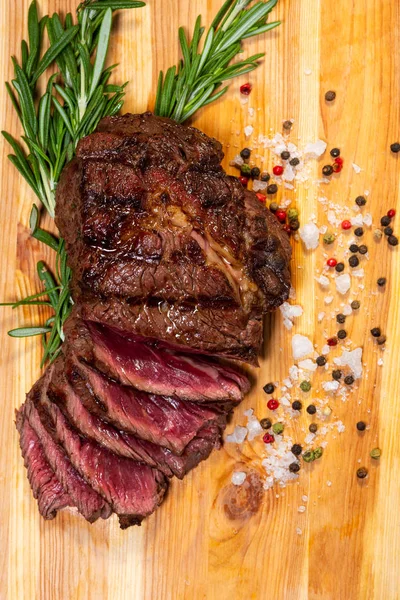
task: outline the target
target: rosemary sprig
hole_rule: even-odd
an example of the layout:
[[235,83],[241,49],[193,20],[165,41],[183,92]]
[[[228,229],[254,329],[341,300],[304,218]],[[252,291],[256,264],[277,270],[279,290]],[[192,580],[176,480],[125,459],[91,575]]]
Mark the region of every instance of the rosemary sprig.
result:
[[[28,41],[22,40],[20,64],[13,56],[14,78],[11,83],[6,83],[6,88],[21,123],[24,133],[21,137],[25,147],[7,132],[2,132],[15,153],[8,157],[28,183],[49,214],[54,217],[56,186],[64,165],[73,157],[77,143],[83,137],[94,131],[101,118],[118,113],[123,104],[125,85],[110,85],[109,80],[116,65],[104,69],[110,37],[113,11],[123,8],[136,8],[144,6],[144,2],[133,0],[86,0],[77,7],[75,22],[71,12],[63,20],[58,13],[38,19],[36,0],[32,1],[28,15]],[[71,274],[67,264],[64,242],[40,228],[38,207],[34,204],[31,212],[30,223],[32,235],[46,244],[56,252],[56,273],[54,277],[41,260],[38,264],[38,274],[46,292],[11,304],[14,308],[23,305],[43,305],[52,307],[54,314],[43,326],[14,329],[8,333],[15,338],[42,334],[44,349],[43,363],[48,359],[54,359],[64,338],[62,327],[72,308],[69,286]],[[59,71],[48,77],[44,94],[37,99],[37,83],[55,62]],[[43,53],[45,31],[49,41],[49,48]],[[50,301],[37,299],[45,295]]]
[[201,40],[206,30],[201,25],[201,15],[197,18],[191,41],[187,39],[183,28],[179,28],[179,39],[183,57],[178,66],[171,66],[164,76],[162,70],[159,75],[155,109],[155,114],[171,118],[180,123],[185,121],[201,108],[221,97],[227,91],[228,85],[218,91],[223,82],[251,71],[257,68],[259,59],[263,57],[264,53],[257,54],[241,61],[231,64],[235,56],[242,52],[241,41],[265,32],[279,25],[279,21],[267,23],[268,15],[279,0],[260,1],[247,9],[252,0],[226,0],[215,17],[207,33],[201,50],[199,50]]

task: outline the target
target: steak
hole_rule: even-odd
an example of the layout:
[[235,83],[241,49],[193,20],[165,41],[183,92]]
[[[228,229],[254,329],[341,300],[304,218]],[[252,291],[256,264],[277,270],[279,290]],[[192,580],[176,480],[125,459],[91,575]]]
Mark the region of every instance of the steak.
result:
[[203,353],[223,355],[255,363],[262,340],[261,315],[280,305],[288,296],[290,285],[289,269],[290,247],[286,233],[271,212],[259,202],[255,194],[244,190],[236,178],[227,176],[220,165],[223,155],[220,143],[195,129],[147,113],[140,115],[129,114],[104,119],[96,131],[78,144],[76,157],[64,170],[57,188],[56,222],[65,241],[73,276],[72,287],[74,300],[81,305],[84,318],[118,327],[123,330]]

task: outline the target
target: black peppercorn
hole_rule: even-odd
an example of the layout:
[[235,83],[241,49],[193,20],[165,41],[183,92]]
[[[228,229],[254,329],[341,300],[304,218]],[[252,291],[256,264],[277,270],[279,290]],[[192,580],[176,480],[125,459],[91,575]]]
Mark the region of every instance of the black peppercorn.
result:
[[346,319],[346,316],[344,314],[340,313],[336,316],[336,319],[337,323],[341,324],[345,323]]
[[344,383],[347,385],[352,385],[354,382],[354,377],[351,375],[349,375],[344,378]]
[[298,219],[293,219],[289,221],[289,226],[291,230],[296,231],[299,229],[300,225],[300,223]]
[[400,150],[400,143],[394,143],[392,144],[391,144],[390,148],[393,153],[398,153]]
[[360,207],[365,205],[367,201],[366,202],[366,198],[362,196],[358,196],[355,201],[358,206],[360,206]]
[[347,336],[347,332],[344,330],[342,329],[337,332],[337,337],[340,339],[345,339]]
[[342,375],[342,374],[341,370],[337,369],[332,372],[332,378],[337,381],[341,379]]
[[378,277],[377,283],[379,287],[381,287],[385,285],[387,280],[386,279],[385,277],[380,277],[379,279]]
[[251,150],[248,148],[243,148],[240,153],[241,158],[243,158],[245,160],[249,159],[249,158],[251,154]]
[[362,467],[357,470],[357,476],[359,479],[363,479],[367,477],[368,473],[368,470],[364,467]]
[[389,226],[386,226],[384,229],[384,234],[387,236],[391,236],[393,233],[393,228]]
[[293,124],[292,121],[288,120],[287,120],[283,122],[283,129],[288,130],[290,130],[291,129]]
[[261,181],[266,182],[268,182],[270,179],[270,174],[267,172],[263,172],[260,177]]
[[290,157],[290,152],[286,150],[284,151],[282,151],[281,155],[280,155],[283,161],[284,160],[288,160]]
[[359,264],[359,260],[357,256],[354,255],[349,258],[349,265],[353,268],[357,267]]
[[330,155],[335,158],[336,158],[340,156],[340,149],[338,148],[333,148],[332,150],[331,148]]
[[356,427],[358,431],[364,431],[366,428],[366,423],[362,421],[358,421],[360,422],[357,422]]
[[273,195],[271,194],[276,194],[277,190],[278,190],[278,186],[275,184],[270,184],[267,188],[267,194]]
[[299,444],[294,444],[291,449],[291,451],[295,456],[299,456],[302,452],[302,446]]
[[374,327],[376,328],[372,328],[371,331],[370,331],[373,337],[379,337],[381,335],[381,331],[379,327]]
[[318,429],[318,425],[315,423],[311,423],[309,427],[309,431],[312,433],[316,433],[316,432]]
[[311,415],[316,413],[317,409],[316,409],[315,405],[311,404],[307,407],[307,413]]
[[322,169],[322,173],[324,176],[328,176],[332,175],[333,171],[333,167],[330,165],[325,165]]
[[297,463],[294,462],[289,465],[289,471],[293,473],[295,473],[299,472],[300,468],[300,465]]
[[296,158],[291,159],[290,161],[290,165],[293,166],[297,166],[300,162],[300,160],[299,159],[295,157]]
[[367,254],[368,250],[368,248],[365,244],[359,246],[359,252],[362,256],[363,255]]
[[343,271],[345,267],[343,262],[339,262],[335,267],[336,272],[340,272],[339,273]]
[[356,244],[351,244],[349,248],[350,252],[355,253],[357,253],[359,250],[359,246]]
[[317,357],[316,362],[318,366],[322,366],[326,365],[327,361],[325,357],[321,355]]
[[382,217],[380,221],[381,225],[385,227],[386,226],[388,226],[391,222],[391,218],[388,216],[386,215]]
[[388,241],[389,245],[393,246],[397,246],[398,244],[398,238],[396,236],[392,235],[391,234],[388,238]]
[[270,207],[269,205],[269,210],[273,213],[275,213],[279,208],[279,207],[278,203],[274,202],[271,202]]
[[360,307],[360,302],[356,300],[355,300],[351,302],[351,308],[354,310],[358,310]]
[[275,388],[274,384],[272,383],[267,383],[263,388],[263,389],[266,394],[272,394],[274,392]]
[[336,92],[332,90],[325,92],[325,100],[329,102],[332,102],[336,97]]
[[250,174],[252,179],[257,179],[260,175],[260,169],[257,167],[253,167]]
[[381,335],[377,338],[377,342],[379,345],[383,345],[386,341],[386,339],[387,339],[385,335]]
[[364,231],[362,227],[359,227],[354,230],[354,234],[358,237],[361,237],[364,233]]
[[300,401],[296,400],[292,403],[292,409],[298,411],[302,409],[302,403]]
[[260,424],[262,428],[267,430],[267,429],[271,428],[272,424],[271,420],[268,418],[263,418],[262,420],[261,418]]

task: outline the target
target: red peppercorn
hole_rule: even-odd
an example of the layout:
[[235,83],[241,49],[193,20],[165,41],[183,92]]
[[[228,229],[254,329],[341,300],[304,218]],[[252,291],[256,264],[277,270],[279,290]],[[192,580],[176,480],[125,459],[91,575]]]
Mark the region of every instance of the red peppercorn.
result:
[[263,439],[264,443],[269,444],[274,442],[275,440],[274,436],[272,434],[266,433],[263,437]]
[[283,223],[286,221],[287,214],[285,210],[281,209],[278,209],[275,214],[275,215],[280,222]]
[[332,337],[327,340],[327,345],[331,347],[336,346],[338,342],[337,338],[336,337]]
[[256,193],[256,195],[258,199],[260,202],[264,202],[266,201],[266,197],[265,195],[260,193]]
[[272,398],[268,401],[267,406],[270,410],[276,410],[279,406],[279,401],[273,398]]
[[344,220],[341,225],[342,229],[347,230],[351,229],[352,226],[350,221],[348,220]]
[[334,164],[338,165],[342,167],[343,166],[343,162],[344,162],[343,158],[339,156],[340,157],[336,157],[334,161]]
[[337,264],[337,260],[334,258],[329,258],[327,261],[327,265],[330,267],[335,267]]
[[247,187],[249,179],[247,177],[243,176],[239,176],[239,178],[238,178],[243,187]]
[[291,232],[291,228],[289,224],[285,224],[283,227],[284,231],[288,233],[289,235]]
[[248,95],[250,94],[252,89],[252,85],[249,83],[245,83],[247,84],[243,84],[240,88],[240,93],[244,95]]
[[395,217],[396,211],[395,209],[391,209],[387,212],[387,216],[391,218]]
[[283,174],[284,170],[283,166],[279,165],[275,165],[273,168],[273,174],[277,176],[279,176]]

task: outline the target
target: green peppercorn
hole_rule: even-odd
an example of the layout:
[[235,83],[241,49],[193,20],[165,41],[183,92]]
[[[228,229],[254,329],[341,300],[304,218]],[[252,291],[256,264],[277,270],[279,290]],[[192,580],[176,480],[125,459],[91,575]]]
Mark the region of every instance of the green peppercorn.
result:
[[347,385],[352,385],[354,382],[355,381],[353,376],[351,375],[349,375],[344,378],[344,383]]
[[299,229],[300,225],[300,223],[298,219],[293,219],[289,221],[289,226],[292,231],[296,231]]
[[373,234],[375,239],[379,240],[380,239],[383,237],[383,233],[382,230],[378,229],[375,229]]
[[333,167],[330,165],[325,165],[322,169],[322,173],[324,176],[328,176],[328,177],[332,175],[333,173]]
[[309,427],[309,431],[314,434],[315,433],[316,433],[318,429],[318,425],[315,423],[311,423]]
[[391,218],[389,216],[385,215],[381,218],[380,222],[383,227],[389,226],[391,222]]
[[249,159],[249,158],[251,154],[251,150],[248,148],[243,148],[240,153],[241,158],[245,160]]
[[306,452],[303,455],[303,460],[308,463],[312,462],[315,460],[315,456],[314,451],[311,450]]
[[287,216],[289,220],[297,219],[299,215],[298,210],[294,208],[290,208],[287,212]]
[[377,284],[379,287],[383,287],[386,283],[386,278],[382,277],[380,277],[379,279],[378,277]]
[[357,256],[353,255],[349,258],[349,263],[350,267],[354,268],[358,266],[359,264],[359,260]]
[[338,148],[333,148],[332,150],[331,148],[330,155],[334,158],[336,158],[340,156],[340,149]]
[[277,422],[273,424],[272,429],[274,433],[274,434],[279,435],[283,433],[284,429],[284,424],[281,422]]
[[327,359],[323,356],[322,355],[317,357],[316,362],[318,366],[325,366],[327,362]]
[[268,182],[270,179],[270,174],[267,172],[263,172],[260,177],[261,181],[266,182]]
[[380,345],[382,345],[386,342],[386,338],[387,339],[385,335],[382,335],[377,338],[377,343]]
[[295,473],[299,472],[300,468],[300,465],[298,463],[294,462],[289,465],[289,471],[293,473]]
[[296,166],[300,163],[300,160],[296,157],[294,158],[289,161],[291,166],[295,167]]
[[358,469],[356,473],[358,478],[361,479],[362,479],[366,478],[368,474],[368,470],[364,467],[362,467]]
[[272,383],[267,383],[263,388],[263,389],[266,394],[272,394],[274,392],[275,388],[274,384]]
[[279,204],[275,202],[271,202],[270,207],[269,205],[269,210],[273,213],[275,213],[279,208]]
[[251,170],[250,174],[252,179],[257,179],[260,175],[261,170],[257,167],[253,167]]
[[359,248],[357,244],[351,244],[349,248],[350,252],[355,253],[357,253],[359,250]]
[[293,124],[292,121],[288,120],[285,120],[283,123],[283,129],[288,130],[290,130],[291,129]]
[[359,252],[362,256],[363,255],[367,254],[368,250],[368,248],[365,244],[359,246]]
[[292,408],[293,410],[300,411],[302,408],[302,404],[299,400],[295,400],[292,404]]
[[381,331],[379,327],[375,327],[370,330],[372,331],[370,331],[373,337],[379,337],[381,335]]
[[323,448],[321,447],[317,447],[314,451],[314,455],[315,459],[319,459],[323,454]]
[[288,160],[290,157],[290,152],[285,150],[286,151],[282,151],[281,155],[280,155],[283,161],[284,160]]
[[272,426],[272,423],[270,419],[268,418],[263,418],[262,420],[261,418],[260,424],[262,428],[267,430],[268,429]]
[[362,227],[358,227],[354,230],[354,234],[358,237],[361,237],[364,233],[364,231]]
[[381,454],[381,449],[379,448],[375,448],[371,450],[370,453],[371,458],[375,459],[376,460],[380,458]]
[[356,425],[357,430],[363,432],[361,431],[365,431],[366,427],[366,423],[363,421],[358,421]]
[[345,267],[344,263],[343,262],[339,262],[335,267],[336,272],[343,272],[343,271]]
[[341,324],[345,323],[346,319],[346,316],[344,314],[340,313],[336,316],[336,319],[337,323]]
[[278,190],[278,186],[275,184],[270,184],[267,188],[267,194],[271,195],[276,194]]
[[360,302],[356,300],[355,300],[351,302],[351,308],[354,310],[358,310],[360,307]]
[[307,413],[311,415],[315,414],[317,409],[316,409],[315,405],[311,404],[307,407]]
[[301,455],[302,451],[302,446],[299,444],[294,444],[291,449],[291,452],[296,456],[297,456]]
[[342,329],[337,332],[337,337],[340,339],[345,339],[347,336],[347,332],[343,329]]
[[304,392],[309,392],[311,389],[311,384],[309,381],[303,380],[300,385],[300,389]]
[[388,237],[388,241],[389,245],[393,246],[397,246],[399,242],[397,237],[393,235],[391,235]]
[[249,165],[245,164],[244,164],[242,165],[241,166],[241,174],[246,177],[249,177],[251,172],[251,169]]
[[326,232],[323,237],[323,242],[328,245],[332,244],[335,240],[335,235],[331,232]]
[[341,379],[342,375],[342,374],[341,370],[337,369],[332,371],[332,378],[337,381]]

